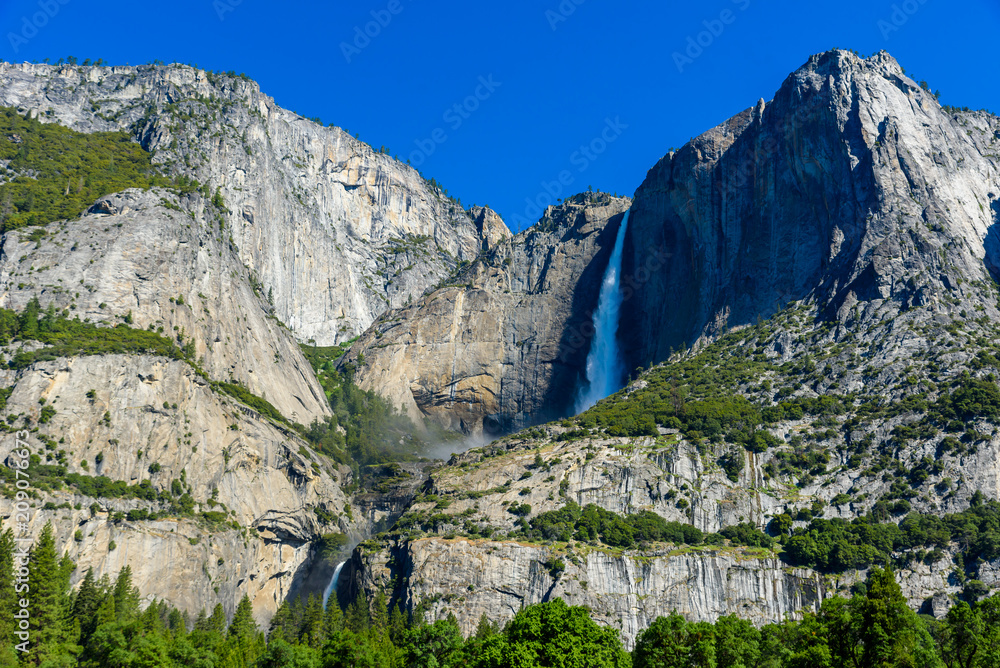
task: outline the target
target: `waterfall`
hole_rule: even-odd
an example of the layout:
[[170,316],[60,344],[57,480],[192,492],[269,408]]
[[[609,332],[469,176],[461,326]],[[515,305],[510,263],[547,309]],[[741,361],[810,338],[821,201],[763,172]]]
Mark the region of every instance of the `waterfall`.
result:
[[621,298],[620,283],[623,248],[630,211],[626,211],[618,231],[614,248],[601,286],[597,309],[593,315],[594,334],[586,363],[587,384],[579,389],[575,407],[577,413],[587,410],[600,400],[621,389],[625,373],[624,365],[617,342]]
[[336,567],[330,581],[323,594],[322,604],[324,609],[326,609],[328,600],[331,595],[335,593],[337,583],[339,579],[342,569],[346,563],[346,561],[342,561]]

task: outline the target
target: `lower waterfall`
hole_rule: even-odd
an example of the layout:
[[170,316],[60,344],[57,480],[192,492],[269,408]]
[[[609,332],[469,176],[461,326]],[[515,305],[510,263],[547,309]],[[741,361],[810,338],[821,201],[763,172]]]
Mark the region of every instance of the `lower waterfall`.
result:
[[329,597],[336,592],[336,586],[343,568],[347,561],[342,561],[336,567],[329,583],[324,591],[322,600],[323,608],[326,609]]

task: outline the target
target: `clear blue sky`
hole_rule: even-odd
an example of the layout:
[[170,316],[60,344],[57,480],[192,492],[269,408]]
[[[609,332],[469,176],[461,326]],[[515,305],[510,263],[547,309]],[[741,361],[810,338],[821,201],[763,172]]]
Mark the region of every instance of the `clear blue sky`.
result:
[[[394,155],[422,158],[421,171],[439,181],[465,204],[490,204],[515,227],[528,217],[526,198],[534,198],[565,171],[572,178],[563,195],[592,187],[630,195],[662,154],[773,92],[810,54],[841,46],[869,54],[885,47],[915,77],[942,91],[942,103],[1000,111],[998,36],[1000,32],[999,0],[841,0],[835,4],[780,0],[714,0],[698,2],[640,2],[633,0],[511,0],[485,3],[417,0],[361,0],[352,3],[248,0],[173,0],[169,3],[101,0],[0,0],[0,59],[14,61],[73,56],[133,64],[163,59],[249,74],[282,106],[347,128],[377,148],[385,144]],[[612,140],[599,155],[574,153],[602,135]],[[675,53],[685,53],[691,38],[704,44],[691,61],[678,64]],[[47,3],[50,15],[35,32],[25,26]],[[355,42],[356,31],[379,17],[385,25],[368,25],[375,37]],[[468,109],[453,109],[478,92],[482,100],[468,99]]]

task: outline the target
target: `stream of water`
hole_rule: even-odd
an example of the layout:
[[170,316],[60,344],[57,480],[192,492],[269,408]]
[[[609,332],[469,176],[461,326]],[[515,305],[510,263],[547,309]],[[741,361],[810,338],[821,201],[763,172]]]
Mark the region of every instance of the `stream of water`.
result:
[[347,561],[342,561],[336,567],[329,583],[324,591],[322,600],[323,608],[326,609],[327,603],[330,596],[336,592],[336,586],[343,568]]
[[617,341],[620,308],[622,301],[620,286],[623,248],[630,213],[626,211],[618,231],[614,248],[601,285],[597,308],[592,317],[595,332],[586,363],[586,385],[581,385],[575,404],[575,412],[579,413],[588,409],[599,401],[622,388],[625,375],[624,365]]

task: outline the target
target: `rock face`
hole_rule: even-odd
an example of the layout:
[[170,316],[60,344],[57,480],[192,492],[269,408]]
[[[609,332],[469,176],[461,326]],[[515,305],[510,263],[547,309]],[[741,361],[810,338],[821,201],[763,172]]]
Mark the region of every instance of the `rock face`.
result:
[[[676,609],[701,620],[733,612],[763,623],[802,610],[864,575],[850,572],[838,579],[784,566],[770,550],[647,544],[628,551],[586,542],[521,541],[523,520],[573,501],[624,514],[646,511],[711,532],[743,521],[760,528],[780,512],[852,519],[879,506],[941,513],[967,509],[976,491],[1000,497],[1000,429],[989,415],[967,415],[943,425],[923,418],[968,372],[983,379],[1000,372],[997,217],[999,120],[985,113],[945,111],[884,53],[865,60],[843,51],[812,57],[775,95],[661,160],[632,199],[589,193],[548,209],[539,224],[514,237],[489,208],[466,212],[410,169],[334,128],[325,128],[279,108],[248,80],[183,67],[93,68],[0,64],[0,102],[83,131],[126,128],[168,172],[196,178],[206,186],[194,195],[130,191],[102,198],[79,220],[49,224],[43,236],[9,232],[0,241],[0,306],[21,311],[31,301],[107,325],[123,323],[162,332],[193,352],[191,362],[134,354],[62,358],[0,373],[7,424],[28,429],[31,449],[51,477],[102,475],[133,486],[127,494],[86,496],[70,483],[43,490],[30,527],[35,534],[51,519],[61,549],[100,576],[131,564],[142,591],[194,612],[249,595],[264,624],[281,600],[332,568],[317,561],[322,534],[343,533],[357,540],[403,516],[390,533],[362,543],[352,557],[349,585],[356,591],[386,588],[410,609],[425,603],[437,619],[454,611],[467,632],[484,612],[502,622],[524,604],[561,596],[620,627],[628,644],[653,617]],[[716,375],[719,388],[778,415],[750,425],[767,443],[751,452],[721,429],[708,438],[661,423],[632,436],[613,435],[595,420],[533,429],[458,456],[424,480],[418,466],[392,494],[347,497],[341,488],[353,475],[318,457],[283,421],[267,419],[229,397],[215,381],[237,381],[299,423],[326,417],[330,408],[294,337],[327,345],[361,334],[344,361],[363,388],[380,391],[413,417],[476,436],[490,436],[568,413],[590,348],[591,314],[623,214],[630,207],[620,336],[632,367],[668,360],[672,351],[740,326],[729,346],[681,379]],[[939,616],[957,590],[948,556],[901,572],[905,595]],[[838,413],[777,412],[781,402],[836,394],[844,399]],[[1000,587],[999,563],[983,561],[966,569],[989,587]],[[612,402],[631,402],[667,365],[633,380]],[[127,519],[130,509],[161,513],[157,520]],[[13,435],[5,433],[0,458],[14,449]],[[674,399],[666,389],[643,410]]]
[[473,218],[477,232],[482,241],[482,250],[487,253],[502,242],[511,238],[512,234],[498,214],[487,207],[473,206],[469,211],[469,215]]
[[[194,614],[222,602],[230,615],[242,594],[249,594],[259,621],[267,620],[285,597],[300,585],[314,565],[317,536],[325,532],[357,533],[361,526],[343,513],[347,501],[338,484],[344,476],[308,449],[297,436],[214,391],[187,363],[149,356],[111,355],[64,359],[37,363],[23,372],[1,371],[0,382],[13,390],[5,406],[10,415],[23,416],[39,429],[27,437],[29,448],[54,464],[56,448],[67,451],[64,470],[86,476],[104,476],[169,495],[174,485],[197,502],[196,510],[219,512],[224,519],[206,523],[200,516],[168,513],[157,521],[131,521],[111,515],[137,509],[164,511],[168,503],[137,498],[90,498],[70,488],[45,495],[56,509],[34,509],[30,530],[37,535],[47,521],[53,523],[60,552],[65,551],[77,564],[74,581],[81,579],[87,568],[112,577],[128,563],[144,596],[165,599]],[[6,460],[16,443],[14,434],[5,434],[0,444],[0,458]],[[40,398],[56,411],[48,420],[40,421]],[[11,513],[11,501],[6,499],[0,507],[5,517]],[[321,521],[317,507],[334,519]]]
[[[180,197],[167,190],[129,191],[104,197],[78,220],[52,223],[28,242],[26,230],[9,232],[0,241],[0,306],[20,311],[31,301],[90,321],[159,331],[188,348],[204,375],[187,363],[139,355],[80,357],[38,363],[21,371],[2,371],[0,385],[12,391],[5,407],[11,419],[32,429],[31,450],[62,474],[99,475],[143,487],[124,496],[86,497],[71,486],[49,491],[33,516],[34,534],[52,519],[59,543],[78,564],[77,578],[92,565],[99,578],[129,563],[144,594],[164,598],[194,614],[221,601],[230,614],[243,593],[249,595],[263,624],[281,601],[333,567],[316,560],[320,535],[341,532],[358,540],[387,513],[374,502],[354,517],[339,485],[350,482],[350,470],[338,471],[312,452],[294,432],[214,390],[207,379],[239,383],[270,402],[288,419],[306,424],[329,414],[328,403],[286,322],[300,339],[330,344],[357,333],[390,305],[400,304],[448,274],[458,261],[478,256],[486,239],[503,238],[503,222],[483,214],[481,239],[474,219],[413,171],[335,128],[324,128],[278,107],[251,82],[183,67],[93,68],[0,63],[0,103],[80,131],[126,129],[139,139],[166,173],[199,179],[202,191]],[[130,521],[123,516],[128,510],[156,511],[163,519]],[[171,509],[183,493],[191,500],[188,509]],[[40,399],[57,412],[43,421]],[[10,433],[3,440],[3,457],[15,446]],[[10,515],[9,499],[0,512]]]
[[393,578],[402,583],[395,592],[398,601],[409,607],[424,602],[429,619],[442,619],[454,613],[465,635],[473,633],[481,615],[504,623],[525,606],[561,597],[569,604],[589,606],[595,621],[619,629],[629,650],[638,634],[658,616],[679,612],[692,620],[714,620],[725,614],[738,614],[759,624],[779,621],[818,604],[835,586],[809,570],[788,570],[776,559],[761,559],[735,550],[672,555],[667,548],[657,554],[619,554],[592,550],[564,563],[566,569],[556,576],[548,565],[556,558],[567,558],[543,546],[461,539],[422,539],[393,546],[391,552],[356,551],[350,566],[363,576],[354,584],[369,593],[388,587]]
[[133,190],[103,198],[81,220],[47,226],[50,235],[36,242],[25,241],[25,230],[4,234],[0,267],[0,306],[21,312],[31,298],[38,298],[43,309],[52,306],[91,321],[115,325],[130,317],[134,328],[159,328],[176,338],[179,346],[191,341],[195,355],[211,378],[237,381],[275,405],[287,418],[306,424],[329,413],[329,407],[311,369],[290,332],[277,321],[262,289],[253,286],[251,273],[241,263],[235,249],[218,229],[214,209],[206,199],[196,196],[179,199],[170,192]]
[[[851,519],[866,514],[877,499],[891,497],[892,477],[873,476],[861,469],[873,460],[849,466],[845,452],[811,482],[764,475],[764,469],[788,454],[778,449],[751,455],[735,481],[728,478],[717,462],[730,445],[697,446],[676,434],[645,438],[561,440],[566,428],[550,426],[529,436],[516,435],[453,457],[449,465],[433,472],[423,497],[418,497],[387,537],[359,545],[348,568],[351,596],[362,590],[370,597],[381,589],[410,611],[420,604],[432,620],[455,615],[466,634],[473,631],[482,613],[503,623],[524,606],[560,597],[572,604],[588,606],[599,621],[619,628],[628,646],[653,619],[676,610],[692,620],[713,621],[722,615],[735,614],[759,625],[797,616],[832,594],[849,595],[850,586],[865,579],[866,570],[827,575],[787,565],[768,549],[647,545],[625,550],[579,542],[529,541],[514,535],[520,518],[511,509],[527,503],[529,518],[564,507],[565,503],[592,504],[622,515],[651,511],[670,521],[689,523],[709,532],[746,521],[762,529],[771,517],[812,507],[820,517]],[[912,509],[924,512],[954,512],[968,508],[973,491],[980,490],[990,498],[1000,497],[1000,439],[995,437],[968,456],[940,458],[941,469],[912,495]],[[910,605],[940,617],[962,589],[954,576],[953,548],[933,564],[914,562],[898,569],[897,578]],[[975,564],[970,575],[993,588],[1000,586],[1000,560]],[[936,449],[933,440],[908,447],[898,455],[907,471]],[[962,482],[945,500],[932,489],[952,479]],[[805,433],[808,422],[783,424],[777,431]],[[889,439],[895,419],[877,429]],[[833,503],[835,496],[847,494],[852,501]]]
[[[482,614],[501,623],[512,618],[522,607],[562,597],[570,605],[586,605],[597,622],[618,629],[627,648],[632,649],[638,635],[658,617],[678,612],[691,621],[712,621],[724,615],[735,615],[759,625],[779,622],[816,609],[825,598],[833,595],[850,596],[850,586],[865,579],[866,572],[851,572],[834,578],[806,569],[790,568],[777,559],[749,549],[669,549],[639,552],[585,551],[570,555],[550,547],[484,540],[425,538],[392,544],[387,550],[356,550],[349,565],[356,577],[351,581],[351,595],[362,589],[369,597],[378,591],[392,591],[395,601],[411,609],[422,603],[431,621],[454,615],[466,636],[473,633]],[[933,566],[917,565],[897,570],[895,576],[911,606],[941,619],[962,589],[949,581],[952,563],[948,558]],[[566,568],[555,574],[550,565],[558,558]],[[983,565],[993,573],[998,562]]]
[[458,260],[474,260],[489,239],[503,238],[503,222],[491,217],[481,235],[470,215],[419,175],[417,171],[359,141],[340,128],[323,126],[277,106],[255,83],[244,78],[201,71],[186,66],[86,67],[0,63],[0,103],[82,131],[128,129],[169,173],[192,176],[225,201],[224,222],[239,257],[272,299],[275,315],[303,340],[314,339],[321,345],[331,345],[357,335],[388,307],[403,305],[449,274]]
[[791,301],[809,298],[822,305],[829,315],[845,323],[857,303],[862,307],[861,327],[885,306],[885,313],[941,301],[962,291],[959,284],[991,279],[983,267],[1000,267],[995,227],[1000,191],[997,144],[1000,120],[983,112],[953,113],[942,108],[933,96],[908,77],[885,51],[864,60],[847,51],[833,51],[814,56],[786,80],[770,102],[761,102],[660,160],[635,193],[623,272],[641,269],[649,248],[665,248],[672,259],[623,309],[625,349],[633,366],[666,360],[670,351],[770,315]]
[[[630,368],[661,362],[676,350],[772,315],[791,301],[806,300],[821,307],[821,316],[856,330],[880,326],[884,320],[916,307],[944,308],[954,299],[984,302],[974,286],[991,283],[1000,261],[995,225],[1000,205],[999,120],[983,112],[955,112],[941,108],[934,96],[905,76],[897,63],[883,52],[865,60],[842,50],[817,55],[787,79],[769,103],[762,102],[693,140],[655,165],[634,196],[623,266],[624,299],[619,336]],[[366,387],[381,388],[414,416],[431,416],[448,427],[472,433],[500,431],[565,414],[589,346],[587,318],[606,259],[572,236],[544,236],[545,221],[491,251],[490,255],[450,281],[466,287],[449,287],[384,317],[354,348],[366,357],[359,375]],[[536,288],[530,272],[539,262],[549,263],[537,275],[557,274],[559,281]],[[518,322],[518,313],[529,313],[538,333]],[[545,309],[534,309],[538,299],[526,299],[544,290]],[[528,346],[528,354],[510,355],[514,345]],[[555,252],[549,264],[550,249],[567,249],[568,261]],[[601,235],[596,243],[605,249],[613,235]],[[515,280],[524,275],[526,292],[519,291]],[[567,216],[557,207],[546,220]],[[526,256],[515,252],[523,242]]]
[[[550,207],[540,223],[512,238],[502,238],[483,256],[449,280],[450,284],[430,293],[408,307],[388,312],[354,344],[344,363],[357,366],[357,381],[362,387],[379,391],[419,421],[427,416],[444,427],[477,436],[496,434],[566,413],[572,402],[589,347],[590,318],[617,229],[631,200],[600,194],[579,195],[556,207]],[[500,229],[493,213],[486,209],[475,211],[484,231]]]
[[[36,534],[51,520],[60,546],[77,564],[76,581],[92,566],[97,576],[114,575],[128,563],[144,596],[162,598],[194,614],[221,602],[231,615],[243,593],[251,597],[258,620],[265,623],[280,603],[326,565],[317,561],[317,538],[324,533],[362,534],[367,522],[344,513],[348,501],[339,486],[345,476],[309,450],[298,435],[217,391],[186,362],[141,355],[104,355],[36,363],[23,371],[0,371],[0,385],[12,389],[5,411],[39,430],[27,439],[33,451],[70,474],[105,477],[148,489],[138,496],[87,496],[72,487],[48,494],[46,501],[65,510],[37,509],[30,528]],[[324,395],[292,334],[273,317],[273,309],[217,223],[217,210],[200,195],[179,198],[169,191],[131,191],[102,198],[81,220],[47,225],[45,237],[28,242],[22,230],[4,234],[0,264],[0,306],[20,311],[35,297],[43,309],[53,308],[93,322],[157,330],[188,347],[208,378],[237,382],[273,403],[287,418],[305,423],[330,414]],[[122,516],[132,509],[162,513],[157,521],[129,521]],[[169,512],[180,494],[189,494],[193,505],[188,512]],[[49,420],[40,419],[40,400],[57,411]],[[16,441],[7,433],[0,454],[5,459]],[[222,513],[214,522],[199,521],[204,511]],[[0,508],[6,516],[11,512],[9,499]]]

